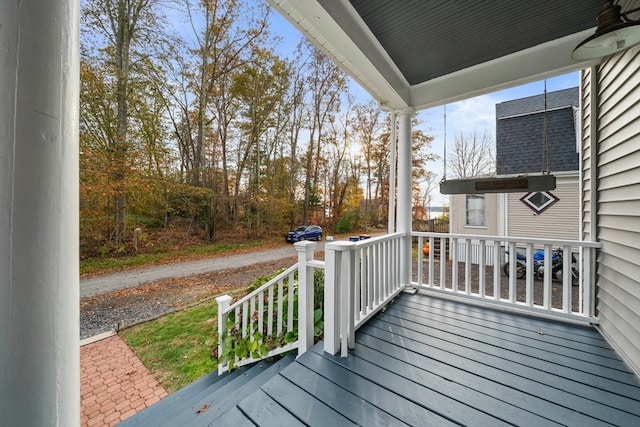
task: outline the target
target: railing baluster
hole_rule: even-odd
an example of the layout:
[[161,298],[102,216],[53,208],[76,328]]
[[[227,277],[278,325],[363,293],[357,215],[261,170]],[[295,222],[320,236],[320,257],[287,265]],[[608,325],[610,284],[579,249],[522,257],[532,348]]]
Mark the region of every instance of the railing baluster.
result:
[[368,295],[367,286],[367,271],[366,267],[367,263],[367,259],[363,255],[364,249],[356,250],[356,264],[354,282],[355,283],[353,299],[357,305],[354,309],[354,313],[358,321],[361,317],[367,314],[368,308],[366,302],[366,296]]
[[429,286],[432,287],[434,286],[434,258],[435,260],[434,253],[434,244],[435,240],[434,237],[429,237],[429,262],[428,260],[429,265],[428,269],[429,281]]
[[546,244],[544,247],[544,275],[543,306],[546,309],[550,309],[552,305],[552,262],[553,264],[552,255],[552,248],[550,244]]
[[526,275],[525,280],[526,284],[525,299],[525,304],[532,307],[533,301],[533,288],[534,284],[533,282],[534,270],[533,247],[533,243],[528,243],[526,247]]
[[273,297],[274,293],[273,290],[273,286],[268,287],[268,300],[267,305],[268,303],[267,314],[267,335],[269,336],[273,335],[273,314],[274,316],[273,307]]
[[264,334],[264,292],[260,292],[257,297],[258,299],[258,331],[262,334]]
[[255,297],[251,297],[248,302],[248,312],[249,320],[248,318],[249,326],[249,333],[250,337],[253,337],[255,330],[255,321],[254,317],[255,309]]
[[278,336],[282,334],[283,324],[283,285],[284,287],[283,279],[279,279],[278,284],[277,309],[277,334]]
[[494,244],[494,251],[495,253],[493,267],[493,300],[500,300],[500,278],[501,270],[500,265],[502,254],[501,245],[501,241],[495,239]]
[[464,239],[465,247],[465,292],[468,296],[471,292],[471,274],[472,254],[472,250],[471,252],[472,247],[470,239]]
[[509,242],[509,263],[510,261],[509,270],[509,283],[508,298],[509,302],[514,303],[516,300],[516,291],[517,269],[518,264],[517,255],[517,248],[515,242]]
[[241,317],[242,317],[241,325],[242,331],[242,336],[244,339],[247,335],[248,317],[249,306],[248,308],[248,301],[245,301],[242,305]]
[[563,268],[563,287],[562,285],[563,293],[562,297],[563,305],[562,310],[567,313],[571,311],[572,295],[571,291],[572,285],[572,276],[571,272],[572,266],[572,260],[571,247],[565,245],[562,250]]
[[459,247],[459,243],[457,238],[452,238],[451,241],[452,268],[452,289],[454,292],[458,292],[459,281],[458,276],[459,276],[458,271],[459,255],[458,257]]
[[371,251],[374,260],[372,264],[372,268],[374,272],[374,282],[373,284],[376,288],[376,307],[384,298],[384,289],[385,287],[383,281],[384,281],[383,270],[384,259],[383,254],[382,244],[378,244],[368,247]]
[[485,297],[486,277],[486,244],[485,240],[480,240],[479,245],[479,286],[478,284],[479,290],[479,297]]
[[446,286],[446,272],[447,258],[446,256],[447,240],[445,237],[441,237],[440,240],[440,288],[445,290]]
[[288,293],[287,302],[288,302],[287,307],[287,332],[293,331],[293,325],[294,293],[294,282],[295,284],[294,275],[293,271],[288,278],[288,284],[287,291],[288,289],[287,295]]
[[418,257],[417,270],[417,278],[418,286],[421,286],[423,283],[423,265],[424,259],[423,261],[424,255],[423,250],[424,246],[423,242],[423,238],[422,236],[418,236],[418,244],[417,253]]

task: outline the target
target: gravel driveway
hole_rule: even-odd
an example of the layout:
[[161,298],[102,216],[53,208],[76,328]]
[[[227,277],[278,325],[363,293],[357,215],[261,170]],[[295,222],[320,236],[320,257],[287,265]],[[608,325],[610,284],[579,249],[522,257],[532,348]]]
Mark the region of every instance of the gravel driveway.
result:
[[[101,275],[80,280],[80,299],[138,286],[170,278],[180,278],[223,270],[244,268],[258,263],[269,262],[297,256],[297,252],[293,246],[285,246],[283,247],[235,255],[204,259],[193,261],[175,263],[171,264],[155,265],[137,269],[123,271],[105,275]],[[323,250],[324,244],[320,243],[316,250]]]
[[[157,265],[88,278],[80,280],[80,338],[84,339],[109,330],[121,328],[183,308],[195,303],[250,284],[258,277],[273,273],[280,269],[289,267],[297,262],[297,252],[292,245],[283,247],[235,255],[162,265]],[[316,252],[324,250],[324,243],[319,242]]]

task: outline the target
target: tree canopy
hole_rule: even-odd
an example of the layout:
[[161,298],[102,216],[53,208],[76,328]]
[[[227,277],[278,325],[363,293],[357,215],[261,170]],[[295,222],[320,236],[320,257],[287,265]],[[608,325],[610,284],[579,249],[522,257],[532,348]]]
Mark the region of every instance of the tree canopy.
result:
[[[386,223],[390,193],[389,185],[390,119],[371,102],[357,102],[344,71],[302,37],[295,52],[285,56],[274,48],[280,41],[269,26],[270,8],[264,3],[245,0],[202,0],[171,3],[154,0],[88,0],[82,3],[81,26],[81,168],[80,172],[81,236],[83,243],[106,245],[119,249],[139,226],[168,226],[176,220],[189,222],[192,232],[212,240],[227,232],[247,237],[279,235],[295,225],[314,223],[330,227],[340,222],[369,227]],[[420,198],[422,183],[432,179],[426,164],[435,158],[430,152],[432,137],[417,129],[413,136],[413,172],[416,195]]]

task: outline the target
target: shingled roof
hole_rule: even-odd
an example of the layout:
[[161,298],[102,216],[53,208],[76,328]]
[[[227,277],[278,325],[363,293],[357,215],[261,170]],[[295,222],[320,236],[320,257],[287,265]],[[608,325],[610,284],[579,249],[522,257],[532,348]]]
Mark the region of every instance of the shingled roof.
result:
[[543,166],[543,153],[545,116],[547,123],[547,144],[549,151],[549,163],[551,172],[574,171],[579,170],[579,159],[577,149],[575,113],[579,103],[579,92],[577,87],[548,93],[546,98],[546,110],[544,95],[538,95],[505,102],[496,105],[496,170],[498,175],[504,175],[542,172]]

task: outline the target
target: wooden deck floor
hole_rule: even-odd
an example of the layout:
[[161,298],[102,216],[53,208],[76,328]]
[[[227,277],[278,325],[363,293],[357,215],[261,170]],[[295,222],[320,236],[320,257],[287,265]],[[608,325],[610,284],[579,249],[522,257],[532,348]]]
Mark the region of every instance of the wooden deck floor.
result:
[[456,425],[482,426],[513,425],[562,425],[581,426],[604,425],[640,426],[640,382],[595,329],[512,314],[420,295],[401,294],[385,311],[372,319],[357,332],[355,348],[346,359],[325,354],[318,345],[283,369],[230,409],[214,419],[194,416],[188,425],[359,425],[378,426],[401,425],[427,426]]

